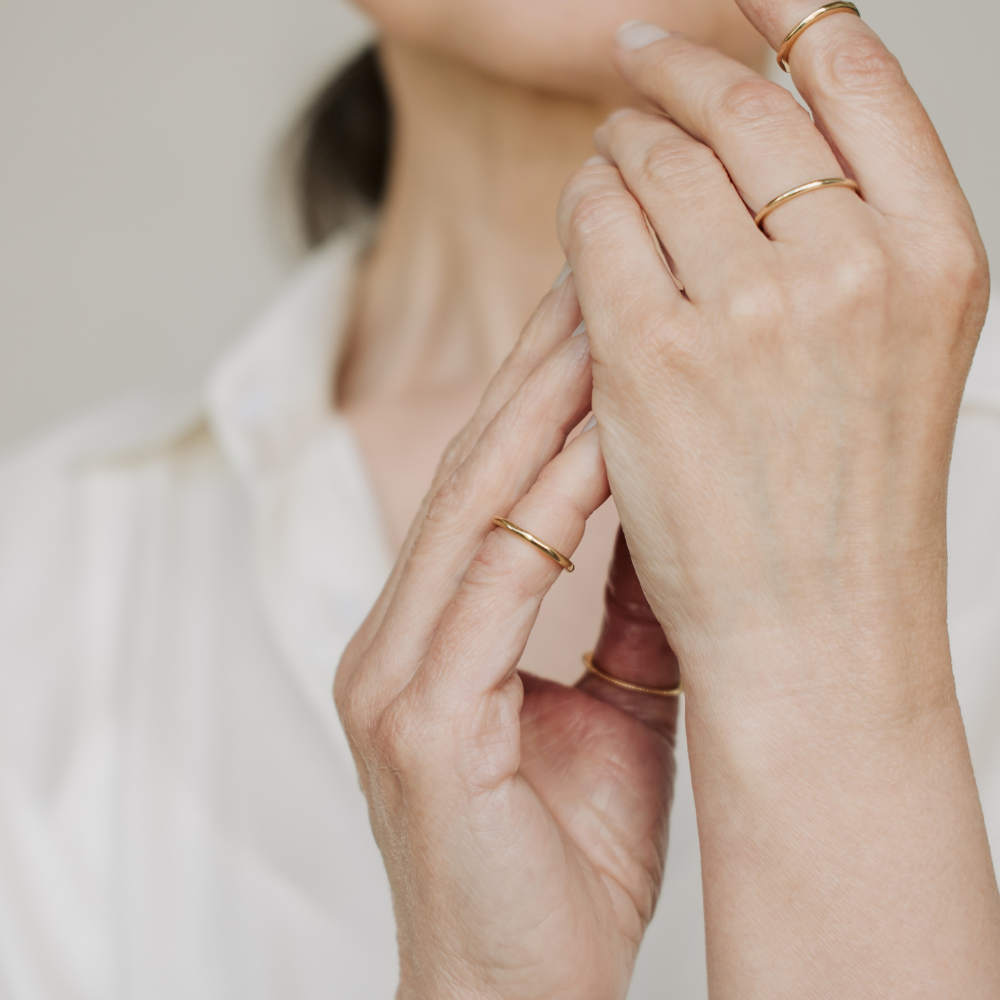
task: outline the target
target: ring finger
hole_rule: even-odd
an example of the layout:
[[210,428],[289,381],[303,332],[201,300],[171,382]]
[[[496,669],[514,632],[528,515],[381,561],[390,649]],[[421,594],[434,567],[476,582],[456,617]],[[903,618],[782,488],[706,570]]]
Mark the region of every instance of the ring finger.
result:
[[616,164],[628,188],[643,208],[672,259],[674,268],[690,299],[695,302],[711,295],[720,285],[727,286],[733,278],[757,267],[761,251],[767,248],[725,170],[712,150],[661,116],[625,110],[614,115],[594,136],[597,149]]
[[[844,169],[808,114],[788,91],[721,53],[674,35],[637,49],[627,49],[628,33],[624,32],[614,56],[623,75],[646,98],[663,109],[681,128],[713,149],[726,168],[746,204],[755,214],[774,198],[794,188],[816,180],[844,176]],[[766,224],[768,234],[781,241],[828,239],[837,241],[845,230],[854,229],[871,211],[850,189],[833,188],[790,201],[769,217]]]

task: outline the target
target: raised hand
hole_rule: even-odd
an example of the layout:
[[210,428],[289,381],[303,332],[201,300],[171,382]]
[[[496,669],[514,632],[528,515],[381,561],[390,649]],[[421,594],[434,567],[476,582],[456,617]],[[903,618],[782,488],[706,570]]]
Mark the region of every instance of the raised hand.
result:
[[[508,531],[493,528],[493,516],[507,517],[567,555],[576,548],[589,515],[609,494],[597,433],[591,429],[564,446],[567,434],[590,409],[591,367],[586,336],[568,337],[580,315],[572,280],[545,300],[473,420],[452,447],[382,599],[344,656],[336,682],[337,702],[351,743],[393,889],[401,958],[400,997],[623,998],[640,941],[654,908],[662,877],[672,785],[677,700],[636,694],[591,677],[572,689],[516,673],[517,665],[542,599],[561,571],[555,562]],[[641,592],[623,539],[619,541],[609,581],[606,624],[596,652],[603,669],[646,686],[671,687],[678,683],[678,664]]]
[[[705,875],[712,997],[995,996],[1000,994],[1000,906],[950,668],[946,615],[945,495],[954,422],[988,298],[988,270],[974,221],[936,134],[894,59],[858,17],[840,13],[818,22],[801,35],[788,57],[795,81],[815,112],[815,121],[784,90],[712,50],[641,24],[624,28],[615,58],[626,79],[658,113],[624,112],[612,117],[596,136],[606,163],[587,166],[568,185],[560,212],[561,237],[575,273],[594,356],[594,405],[611,484],[643,587],[678,656],[688,696],[687,723]],[[746,0],[741,5],[775,46],[816,4]],[[861,196],[844,187],[817,190],[782,205],[757,228],[753,218],[771,199],[808,182],[838,177],[856,180]],[[679,291],[648,236],[648,218],[684,291]]]

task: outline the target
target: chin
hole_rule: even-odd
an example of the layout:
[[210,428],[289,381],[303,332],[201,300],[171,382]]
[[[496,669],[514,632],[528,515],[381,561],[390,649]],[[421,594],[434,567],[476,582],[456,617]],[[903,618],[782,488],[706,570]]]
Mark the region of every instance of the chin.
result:
[[387,35],[463,62],[487,74],[527,87],[597,101],[616,102],[628,97],[608,58],[617,26],[630,19],[646,20],[718,48],[756,69],[767,51],[765,43],[745,19],[733,0],[361,0],[359,4]]

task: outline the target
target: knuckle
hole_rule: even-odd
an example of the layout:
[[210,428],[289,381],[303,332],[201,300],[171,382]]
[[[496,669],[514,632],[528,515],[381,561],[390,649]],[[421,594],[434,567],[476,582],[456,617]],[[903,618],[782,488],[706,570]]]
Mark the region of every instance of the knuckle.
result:
[[413,773],[421,758],[421,727],[418,717],[405,697],[401,695],[384,708],[371,727],[371,744],[377,755],[394,773],[401,774]]
[[888,253],[878,241],[871,239],[860,239],[852,242],[848,249],[831,263],[828,277],[829,285],[837,302],[873,304],[884,300],[889,290],[891,275],[891,262]]
[[585,241],[611,227],[627,213],[634,211],[635,206],[634,199],[623,189],[604,188],[589,190],[580,196],[574,204],[569,217],[569,227],[572,240]]
[[[530,598],[534,591],[519,568],[518,558],[530,554],[513,548],[507,538],[494,531],[480,545],[470,564],[462,584],[463,591],[470,593],[481,592],[487,599],[500,586],[507,598],[519,603]],[[471,617],[476,617],[474,608],[479,602],[473,602],[468,611]]]
[[425,518],[425,524],[430,526],[441,525],[446,525],[453,522],[462,510],[465,502],[465,493],[455,472],[444,480],[430,500]]
[[989,305],[990,287],[990,271],[985,249],[981,241],[964,232],[947,242],[940,251],[932,276],[927,284],[938,302],[947,303],[948,314],[955,319],[951,325],[960,330],[974,329],[978,333]]
[[586,171],[582,169],[571,175],[565,183],[560,197],[559,208],[559,214],[568,213],[571,209],[585,194],[592,186],[592,179],[588,177]]
[[807,114],[787,90],[767,80],[751,78],[739,81],[724,88],[719,98],[718,114],[723,127],[746,128],[802,116]]
[[784,285],[775,274],[765,271],[754,274],[752,278],[734,283],[730,289],[726,301],[726,320],[733,328],[747,331],[750,335],[762,335],[778,329],[788,312],[787,294]]
[[705,355],[707,339],[699,335],[697,329],[689,329],[687,324],[669,320],[657,312],[640,312],[633,317],[630,325],[629,352],[635,365],[641,370],[658,371],[693,372],[698,368]]
[[641,171],[645,180],[654,185],[668,178],[675,181],[679,178],[694,175],[702,175],[714,166],[715,156],[708,147],[696,141],[674,139],[653,144],[644,154],[641,164]]
[[900,64],[877,38],[862,35],[851,39],[850,45],[845,45],[838,39],[819,52],[815,63],[817,76],[824,89],[834,93],[877,93],[887,88],[905,84],[905,78]]
[[438,488],[449,479],[471,449],[471,445],[474,440],[474,432],[471,426],[467,425],[450,440],[443,453],[435,473],[435,486]]
[[355,677],[345,684],[338,684],[335,688],[335,704],[345,732],[353,742],[359,742],[367,735],[369,712],[367,699],[362,695],[358,678]]
[[942,270],[942,279],[947,285],[956,289],[963,298],[971,296],[988,298],[990,279],[988,259],[982,242],[978,239],[961,238],[954,241],[945,254],[945,264]]

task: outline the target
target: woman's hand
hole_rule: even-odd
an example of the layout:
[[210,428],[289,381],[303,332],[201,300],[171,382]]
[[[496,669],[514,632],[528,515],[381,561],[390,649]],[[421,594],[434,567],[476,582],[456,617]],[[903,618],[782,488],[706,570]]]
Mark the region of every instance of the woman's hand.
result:
[[[483,400],[479,411],[451,449],[381,600],[343,657],[336,684],[337,702],[358,766],[375,833],[392,883],[401,957],[401,997],[601,998],[624,997],[640,941],[654,908],[662,876],[672,784],[677,699],[655,699],[614,688],[594,678],[573,689],[518,674],[516,668],[543,597],[561,571],[554,562],[509,532],[492,528],[493,515],[508,517],[568,555],[577,547],[588,515],[608,498],[608,485],[596,432],[583,433],[564,447],[567,434],[590,409],[591,367],[586,336],[568,337],[580,316],[572,280],[545,300]],[[612,569],[598,661],[609,671],[646,685],[676,685],[678,665],[638,585],[623,539],[619,541]]]
[[[861,20],[841,13],[816,23],[800,37],[789,58],[796,84],[815,113],[815,123],[787,92],[720,54],[680,37],[656,37],[649,27],[624,30],[615,61],[656,113],[628,111],[612,117],[596,136],[607,165],[589,165],[570,182],[560,210],[560,228],[590,333],[594,363],[594,404],[611,484],[643,587],[679,658],[688,695],[687,728],[701,832],[713,997],[1000,996],[1000,908],[950,669],[946,615],[945,501],[953,426],[988,298],[987,266],[975,224],[933,128],[893,58]],[[743,0],[741,5],[774,45],[818,4],[813,0]],[[771,199],[806,182],[844,176],[857,179],[862,195],[832,187],[784,204],[758,230],[753,217]],[[686,292],[678,291],[649,238],[645,213]]]

